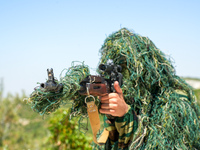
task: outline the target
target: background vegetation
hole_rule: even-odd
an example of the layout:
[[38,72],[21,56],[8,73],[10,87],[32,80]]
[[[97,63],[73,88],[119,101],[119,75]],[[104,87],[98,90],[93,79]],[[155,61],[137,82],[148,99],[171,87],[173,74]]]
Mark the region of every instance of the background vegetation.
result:
[[20,97],[17,93],[15,96],[9,94],[5,97],[2,96],[3,90],[2,86],[0,86],[0,131],[0,150],[57,150],[70,149],[83,150],[81,149],[87,150],[91,149],[92,137],[91,129],[85,134],[79,131],[78,120],[80,118],[75,118],[69,119],[69,115],[68,110],[69,106],[64,106],[54,113],[50,115],[42,117],[38,113],[34,112],[24,99],[28,96],[26,96],[23,91]]
[[[8,94],[4,97],[2,96],[3,88],[2,84],[0,84],[0,149],[5,150],[17,150],[21,149],[26,150],[30,149],[31,150],[53,150],[74,149],[78,149],[82,150],[83,149],[87,150],[91,149],[92,137],[91,130],[85,134],[79,131],[78,118],[69,119],[68,106],[65,106],[54,113],[48,116],[41,116],[30,108],[23,99],[27,96],[22,92],[21,96],[17,94],[15,95]],[[200,104],[200,89],[195,89],[194,91],[198,101],[199,106]]]

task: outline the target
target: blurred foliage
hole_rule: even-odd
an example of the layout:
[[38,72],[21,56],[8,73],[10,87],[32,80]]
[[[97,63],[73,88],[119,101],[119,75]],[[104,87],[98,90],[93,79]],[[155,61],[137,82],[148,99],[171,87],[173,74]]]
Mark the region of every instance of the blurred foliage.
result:
[[49,139],[49,141],[51,144],[52,150],[74,149],[79,150],[88,150],[92,149],[91,144],[92,140],[92,136],[89,137],[79,131],[78,120],[78,118],[76,118],[68,119],[70,118],[70,114],[68,110],[64,109],[58,109],[52,116],[50,120],[49,121],[49,128],[51,135]]
[[40,117],[37,113],[33,112],[23,99],[26,97],[24,93],[23,92],[22,96],[17,95],[13,96],[14,95],[9,94],[4,98],[1,99],[0,104],[0,149],[10,150],[23,149],[38,149],[45,150],[45,146],[46,146],[45,142],[47,139],[48,132],[47,128],[47,124],[45,120]]
[[[87,135],[82,134],[78,129],[77,121],[75,118],[70,120],[68,119],[69,115],[66,107],[70,108],[71,104],[64,107],[66,108],[61,108],[54,114],[42,116],[38,115],[38,113],[33,111],[24,99],[27,97],[23,91],[21,96],[17,94],[13,96],[12,94],[8,94],[4,97],[2,97],[2,90],[0,90],[0,150],[16,150],[20,149],[25,150],[54,150],[59,149],[57,150],[72,149],[87,149],[91,149],[90,143],[92,142],[92,137],[91,133],[87,133]],[[64,122],[59,122],[64,118],[65,118]],[[54,130],[58,131],[54,133]]]
[[200,107],[200,89],[195,89],[194,91],[195,95],[197,98],[197,102]]
[[185,80],[189,80],[200,81],[200,78],[187,77],[181,77]]

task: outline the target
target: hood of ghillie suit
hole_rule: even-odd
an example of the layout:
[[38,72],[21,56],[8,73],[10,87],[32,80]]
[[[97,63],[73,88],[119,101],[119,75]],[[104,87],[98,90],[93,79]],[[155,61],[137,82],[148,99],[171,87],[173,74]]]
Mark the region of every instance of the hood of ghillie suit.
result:
[[131,148],[150,149],[158,148],[159,149],[185,149],[200,148],[200,114],[198,106],[197,106],[193,92],[190,86],[182,79],[175,74],[175,70],[170,61],[163,52],[160,51],[148,37],[144,37],[134,33],[125,28],[123,28],[107,37],[100,51],[101,55],[101,59],[100,63],[106,63],[108,59],[112,59],[116,65],[122,65],[123,82],[122,89],[126,103],[132,106],[140,119],[140,123],[137,132],[134,134],[133,141]]

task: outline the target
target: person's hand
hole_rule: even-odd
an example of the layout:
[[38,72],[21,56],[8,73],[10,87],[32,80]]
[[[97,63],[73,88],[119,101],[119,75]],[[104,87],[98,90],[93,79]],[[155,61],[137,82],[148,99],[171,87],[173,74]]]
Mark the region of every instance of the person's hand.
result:
[[125,101],[123,97],[122,89],[120,87],[118,82],[116,80],[114,83],[114,87],[116,91],[116,93],[111,93],[104,96],[100,97],[101,102],[101,106],[100,113],[107,114],[111,114],[109,115],[120,117],[124,116],[127,112],[128,110],[128,106]]

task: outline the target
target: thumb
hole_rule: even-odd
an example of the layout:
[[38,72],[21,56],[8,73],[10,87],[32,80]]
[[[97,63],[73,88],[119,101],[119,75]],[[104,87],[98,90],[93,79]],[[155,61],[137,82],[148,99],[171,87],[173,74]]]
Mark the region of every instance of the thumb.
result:
[[123,94],[122,90],[119,85],[119,82],[117,81],[114,82],[114,87],[116,91],[116,93],[121,94]]

